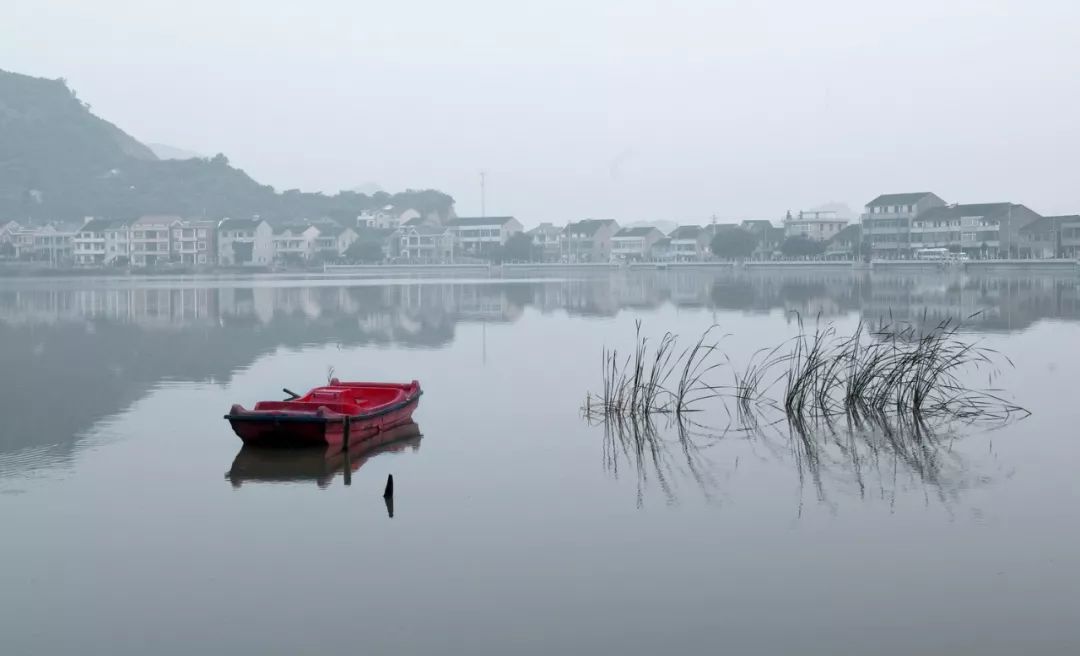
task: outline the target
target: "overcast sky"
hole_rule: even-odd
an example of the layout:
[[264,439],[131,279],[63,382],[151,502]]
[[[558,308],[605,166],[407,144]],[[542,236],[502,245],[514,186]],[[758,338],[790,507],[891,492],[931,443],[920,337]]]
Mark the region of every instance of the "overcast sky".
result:
[[46,77],[64,77],[93,110],[143,141],[159,142],[207,154],[222,152],[255,178],[279,188],[334,191],[374,181],[387,190],[435,187],[455,196],[459,215],[479,212],[479,169],[488,170],[487,213],[516,214],[525,224],[590,216],[628,221],[778,218],[786,211],[838,200],[857,208],[880,192],[933,190],[951,203],[1011,200],[1043,213],[1080,213],[1080,37],[1080,2],[965,0],[730,2],[563,1],[524,3],[494,1],[238,0],[5,0],[0,31],[0,68]]

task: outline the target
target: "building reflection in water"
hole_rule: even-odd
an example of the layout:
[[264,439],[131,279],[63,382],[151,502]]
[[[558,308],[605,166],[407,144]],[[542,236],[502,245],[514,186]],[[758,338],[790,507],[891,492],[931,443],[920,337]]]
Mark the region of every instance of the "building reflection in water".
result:
[[[563,312],[572,317],[611,317],[624,310],[647,310],[667,305],[748,313],[794,311],[809,316],[918,319],[966,318],[971,329],[987,332],[1020,331],[1043,319],[1080,320],[1080,280],[1071,275],[862,274],[845,271],[722,272],[673,270],[664,272],[634,271],[555,280],[497,280],[472,282],[402,280],[383,283],[351,280],[215,280],[11,281],[0,293],[0,367],[18,374],[18,384],[8,384],[0,398],[0,414],[6,422],[0,437],[0,473],[27,469],[27,453],[42,453],[34,462],[64,460],[77,436],[102,418],[120,412],[162,379],[186,381],[222,380],[274,349],[308,344],[379,345],[438,348],[452,343],[458,323],[513,323],[528,309],[544,313]],[[64,412],[55,412],[39,398],[43,390],[67,403]]]

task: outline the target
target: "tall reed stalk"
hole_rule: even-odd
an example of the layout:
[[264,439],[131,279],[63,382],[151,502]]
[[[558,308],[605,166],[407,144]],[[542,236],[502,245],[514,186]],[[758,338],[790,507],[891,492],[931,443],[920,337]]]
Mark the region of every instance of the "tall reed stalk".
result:
[[[704,331],[693,346],[679,350],[677,336],[668,332],[654,345],[643,335],[641,321],[636,322],[635,347],[629,357],[605,348],[602,354],[602,389],[598,395],[588,394],[584,410],[592,415],[640,418],[658,414],[675,415],[706,409],[709,402],[734,403],[741,428],[754,428],[769,411],[778,410],[795,431],[801,434],[843,418],[855,423],[888,419],[917,427],[938,419],[974,421],[1003,421],[1028,415],[1025,409],[1004,399],[996,388],[974,389],[969,381],[975,373],[987,373],[991,386],[1003,363],[1013,364],[995,351],[965,339],[958,322],[946,319],[925,330],[914,324],[882,319],[874,326],[861,321],[851,335],[840,335],[835,326],[817,321],[809,331],[798,316],[798,335],[775,347],[756,351],[742,371],[734,370],[716,339],[716,325]],[[726,367],[734,380],[719,385],[713,379],[717,370]]]

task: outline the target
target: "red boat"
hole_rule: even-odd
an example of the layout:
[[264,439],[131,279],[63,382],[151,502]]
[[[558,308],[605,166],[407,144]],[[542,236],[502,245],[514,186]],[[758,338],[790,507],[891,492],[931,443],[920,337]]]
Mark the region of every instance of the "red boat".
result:
[[419,382],[402,383],[343,382],[333,378],[329,385],[315,388],[300,397],[286,390],[293,397],[284,401],[259,401],[251,411],[234,404],[226,417],[235,432],[246,444],[273,446],[324,445],[340,446],[345,439],[346,427],[350,446],[363,442],[373,446],[383,443],[380,434],[392,428],[409,422],[422,393]]

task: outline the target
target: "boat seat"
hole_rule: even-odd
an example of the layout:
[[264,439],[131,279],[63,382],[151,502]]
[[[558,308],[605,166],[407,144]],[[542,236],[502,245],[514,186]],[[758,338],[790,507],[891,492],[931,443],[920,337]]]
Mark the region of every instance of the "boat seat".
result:
[[339,401],[345,399],[344,390],[331,390],[323,389],[311,393],[310,398],[315,399],[321,399]]

